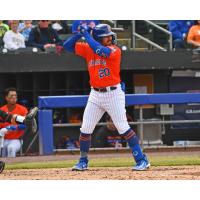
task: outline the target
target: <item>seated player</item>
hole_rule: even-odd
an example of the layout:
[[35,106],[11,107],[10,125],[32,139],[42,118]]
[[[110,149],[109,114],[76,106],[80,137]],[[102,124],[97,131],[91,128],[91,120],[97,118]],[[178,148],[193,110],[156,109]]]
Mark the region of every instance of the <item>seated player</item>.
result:
[[[37,128],[37,123],[36,125],[35,117],[38,111],[38,108],[36,107],[35,107],[29,111],[29,112],[25,117],[20,115],[14,114],[10,114],[5,112],[1,110],[0,111],[0,119],[5,122],[15,123],[15,122],[19,124],[25,124],[26,128],[25,129],[25,135],[28,132],[36,132]],[[0,173],[2,173],[4,169],[5,165],[6,164],[2,161],[0,161]],[[0,138],[2,137],[0,134]]]
[[[22,124],[16,125],[18,124],[12,125],[12,124],[8,122],[5,122],[0,124],[1,129],[0,132],[4,132],[2,133],[5,134],[4,138],[4,142],[3,146],[2,155],[4,157],[16,157],[16,153],[20,151],[22,144],[21,140],[20,139],[23,135],[24,134],[25,126]],[[25,117],[28,112],[27,108],[17,103],[17,92],[15,88],[8,88],[5,90],[5,94],[4,96],[7,103],[7,104],[1,107],[0,109],[8,113],[13,114],[18,114]]]
[[[92,147],[98,148],[109,147],[113,147],[117,148],[122,147],[126,147],[127,145],[126,140],[122,137],[124,136],[119,135],[119,134],[116,127],[115,126],[110,116],[108,115],[106,115],[106,126],[101,126],[94,134],[94,138],[92,142]],[[131,117],[127,114],[127,120],[129,121],[133,121]]]

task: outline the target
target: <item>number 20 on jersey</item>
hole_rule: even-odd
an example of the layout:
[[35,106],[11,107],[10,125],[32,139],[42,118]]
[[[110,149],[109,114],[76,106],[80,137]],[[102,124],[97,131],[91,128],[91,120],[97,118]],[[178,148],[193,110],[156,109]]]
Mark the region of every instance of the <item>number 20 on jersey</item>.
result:
[[108,76],[110,76],[110,69],[108,68],[100,68],[99,71],[99,77],[102,78]]

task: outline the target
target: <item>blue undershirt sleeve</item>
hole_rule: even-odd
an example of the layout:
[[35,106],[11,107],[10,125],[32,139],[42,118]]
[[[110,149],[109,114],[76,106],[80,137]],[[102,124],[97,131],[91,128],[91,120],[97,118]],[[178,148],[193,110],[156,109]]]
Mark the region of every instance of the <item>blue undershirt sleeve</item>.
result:
[[77,34],[76,34],[72,36],[63,43],[63,46],[65,50],[71,52],[75,53],[75,46],[76,42],[83,36],[79,33]]
[[95,53],[100,56],[105,58],[110,56],[111,50],[111,49],[102,45],[91,37],[91,35],[86,31],[83,35],[85,38],[87,42],[94,52]]

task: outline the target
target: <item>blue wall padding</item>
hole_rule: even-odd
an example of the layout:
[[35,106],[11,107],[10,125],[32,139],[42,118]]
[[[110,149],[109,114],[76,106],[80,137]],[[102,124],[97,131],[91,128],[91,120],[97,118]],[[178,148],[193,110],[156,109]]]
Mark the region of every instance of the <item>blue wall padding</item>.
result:
[[[51,109],[56,108],[80,107],[85,107],[88,99],[88,95],[78,95],[76,96],[55,96],[39,97],[38,100],[40,110],[39,113],[39,126],[40,148],[40,154],[45,155],[53,154],[54,147],[53,144],[53,128],[52,111]],[[134,105],[157,104],[175,104],[196,103],[200,103],[200,93],[163,93],[161,94],[127,94],[126,97],[126,104],[127,106]],[[51,110],[44,110],[46,109],[50,109]]]
[[[126,97],[126,104],[127,106],[132,105],[136,105],[155,104],[172,104],[193,103],[199,103],[200,101],[200,93],[164,93],[162,94],[127,94]],[[86,106],[87,101],[89,96],[85,95],[78,95],[76,96],[54,96],[40,97],[38,98],[39,102],[39,107],[40,109],[49,108],[53,108],[82,107]]]
[[39,110],[38,114],[39,130],[39,141],[40,141],[39,145],[40,151],[40,155],[49,155],[53,154],[54,147],[53,144],[53,123],[52,114],[52,110]]

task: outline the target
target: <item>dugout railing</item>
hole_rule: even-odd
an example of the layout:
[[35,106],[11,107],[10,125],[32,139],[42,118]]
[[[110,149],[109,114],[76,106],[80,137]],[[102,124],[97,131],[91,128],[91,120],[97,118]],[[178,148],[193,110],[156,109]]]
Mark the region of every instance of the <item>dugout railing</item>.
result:
[[[168,49],[165,48],[147,38],[142,36],[143,35],[138,34],[136,30],[136,23],[134,19],[132,22],[132,46],[134,50],[136,47],[136,37],[142,40],[152,46],[162,51],[166,52]],[[142,20],[149,25],[150,25],[160,31],[166,34],[169,38],[168,42],[169,46],[169,50],[172,51],[173,47],[173,42],[172,33],[166,29],[151,21],[147,20]]]
[[[49,155],[54,153],[53,136],[53,109],[58,108],[66,108],[85,107],[88,99],[88,95],[76,96],[42,96],[38,97],[39,111],[38,115],[39,135],[39,147],[40,155]],[[143,117],[143,105],[147,105],[166,104],[181,104],[196,103],[200,103],[200,93],[165,93],[161,94],[126,94],[126,106],[132,106],[136,105],[139,106],[140,113],[139,116],[139,121],[130,123],[135,125],[139,125],[139,130],[140,138],[143,145],[143,132],[144,124],[162,124],[195,123],[200,123],[200,119],[198,120],[172,120],[164,121],[166,120],[154,121],[145,121]],[[71,126],[68,124],[61,124],[55,126]]]

